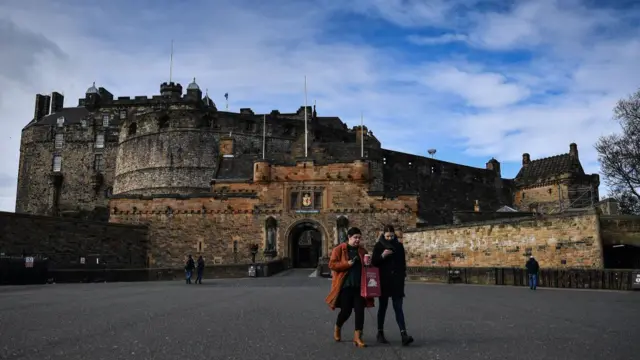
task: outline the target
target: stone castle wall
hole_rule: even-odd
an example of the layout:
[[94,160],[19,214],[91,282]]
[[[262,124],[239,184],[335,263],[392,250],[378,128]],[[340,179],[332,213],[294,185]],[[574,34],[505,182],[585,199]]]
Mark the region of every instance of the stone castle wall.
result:
[[[310,221],[318,224],[324,239],[322,252],[326,257],[332,247],[338,243],[338,218],[345,217],[349,226],[361,227],[367,247],[372,247],[385,224],[393,224],[400,230],[416,226],[416,195],[398,196],[392,199],[370,194],[368,184],[361,175],[367,173],[362,163],[314,166],[309,162],[302,162],[293,167],[270,165],[264,161],[255,165],[261,182],[245,183],[215,184],[212,194],[203,194],[198,197],[163,197],[113,198],[110,204],[111,212],[110,221],[116,223],[131,223],[149,226],[152,245],[152,266],[178,266],[186,254],[204,255],[218,263],[245,262],[249,260],[249,247],[253,244],[260,245],[260,255],[265,248],[267,219],[273,218],[277,221],[276,244],[277,256],[281,258],[291,257],[290,232],[295,224]],[[299,212],[292,208],[290,193],[299,190],[322,194],[319,206],[312,211]],[[238,251],[234,254],[234,244]]]
[[[117,137],[117,128],[107,127],[89,121],[85,123],[66,123],[62,126],[30,126],[22,131],[16,205],[16,212],[46,215],[59,215],[67,211],[87,212],[89,218],[99,218],[106,222],[108,199],[113,182],[116,163]],[[61,156],[61,182],[57,188],[52,179],[54,156]],[[102,182],[95,184],[93,177],[96,173],[96,155],[102,156],[103,161],[101,166]],[[99,133],[105,135],[104,148],[96,149],[96,137]],[[62,145],[56,149],[56,134],[63,134]],[[97,208],[105,208],[104,214],[92,214]]]
[[624,245],[630,245],[640,247],[640,216],[622,215],[616,215],[610,216],[600,215],[600,226],[602,234],[602,241],[605,246]]
[[148,247],[148,232],[146,227],[126,224],[113,224],[43,216],[0,212],[0,253],[13,256],[30,255],[48,256],[54,267],[65,268],[69,266],[78,265],[81,257],[90,258],[99,258],[101,264],[106,263],[108,267],[125,268],[142,268],[146,267]]
[[407,251],[408,265],[419,266],[501,267],[523,267],[529,255],[535,256],[541,267],[550,268],[566,267],[577,268],[603,268],[602,241],[600,234],[600,224],[598,214],[574,214],[532,218],[502,220],[431,228],[405,232],[403,241]]

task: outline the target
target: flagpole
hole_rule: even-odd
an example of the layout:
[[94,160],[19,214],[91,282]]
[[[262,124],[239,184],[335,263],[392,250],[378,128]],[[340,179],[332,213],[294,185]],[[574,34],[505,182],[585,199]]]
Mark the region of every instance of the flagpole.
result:
[[308,142],[307,137],[308,139],[307,120],[307,81],[306,76],[305,74],[304,81],[304,85],[305,105],[304,104],[305,109],[304,113],[305,119],[305,157],[306,159],[308,154],[307,152]]
[[171,43],[171,47],[170,64],[170,72],[169,83],[173,82],[172,81],[172,73],[173,59],[174,45],[174,41],[172,38]]
[[263,117],[263,155],[263,160],[265,159],[266,147],[266,114],[264,114]]
[[363,113],[361,110],[361,158],[364,158],[364,134],[363,117]]

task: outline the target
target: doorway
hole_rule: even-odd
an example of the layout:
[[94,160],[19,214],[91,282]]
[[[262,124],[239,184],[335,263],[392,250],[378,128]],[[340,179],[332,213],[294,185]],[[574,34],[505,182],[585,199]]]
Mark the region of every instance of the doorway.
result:
[[322,234],[317,225],[312,222],[303,222],[296,225],[291,231],[289,237],[290,251],[292,262],[292,266],[295,268],[316,268],[322,255]]

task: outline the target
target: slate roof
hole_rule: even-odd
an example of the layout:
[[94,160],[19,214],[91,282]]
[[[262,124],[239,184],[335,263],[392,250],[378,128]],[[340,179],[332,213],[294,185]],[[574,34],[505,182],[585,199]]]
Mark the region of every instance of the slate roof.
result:
[[[56,125],[58,117],[64,116],[65,120],[65,124],[76,124],[80,123],[80,120],[86,117],[90,114],[88,110],[84,107],[73,107],[71,108],[64,108],[59,111],[55,113],[51,114],[45,116],[37,122],[33,121],[28,124],[27,127],[35,125]],[[119,119],[117,117],[111,120],[111,124],[117,124]]]
[[583,175],[584,171],[577,156],[572,156],[568,153],[563,154],[535,160],[530,161],[528,165],[522,167],[515,178],[516,182],[522,184],[531,184],[539,182],[543,182],[550,178],[569,173],[573,173]]
[[253,178],[253,165],[256,158],[250,155],[242,155],[237,157],[223,157],[214,178],[220,180],[247,180]]

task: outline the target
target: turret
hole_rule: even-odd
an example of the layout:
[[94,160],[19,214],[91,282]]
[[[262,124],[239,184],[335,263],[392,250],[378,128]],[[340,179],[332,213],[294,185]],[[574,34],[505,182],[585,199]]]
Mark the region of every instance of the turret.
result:
[[85,97],[84,106],[88,108],[89,110],[93,110],[99,107],[100,103],[100,99],[101,97],[98,88],[96,88],[95,83],[94,81],[93,84],[90,88],[88,88],[85,94]]
[[162,96],[165,96],[173,98],[180,98],[182,95],[182,86],[178,83],[170,82],[168,83],[166,82],[161,84],[160,88],[160,92]]
[[187,98],[194,101],[200,100],[202,97],[202,92],[196,82],[195,76],[192,82],[188,85],[186,93],[186,98]]

